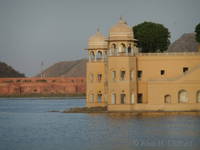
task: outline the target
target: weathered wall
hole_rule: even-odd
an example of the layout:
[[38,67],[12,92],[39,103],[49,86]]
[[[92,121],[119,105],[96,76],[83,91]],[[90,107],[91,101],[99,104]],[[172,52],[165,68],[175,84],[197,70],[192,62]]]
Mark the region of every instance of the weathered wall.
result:
[[38,78],[33,77],[35,78],[0,78],[0,95],[6,96],[19,95],[24,95],[39,94],[44,95],[63,94],[67,94],[65,95],[72,94],[85,94],[86,90],[86,85],[85,78],[81,77],[71,78],[67,77],[47,78],[42,78],[36,77]]
[[[108,111],[128,111],[132,110],[139,111],[160,111],[158,110],[167,111],[187,111],[200,110],[200,94],[199,96],[200,88],[200,56],[198,52],[196,55],[191,54],[187,54],[181,53],[183,54],[167,54],[169,55],[163,54],[146,54],[137,56],[137,69],[142,71],[143,73],[141,78],[137,80],[138,84],[138,93],[143,94],[142,103],[138,103],[136,99],[135,104],[131,105],[123,104],[112,105],[108,105]],[[186,92],[187,101],[183,102],[182,103],[179,92],[184,91]],[[183,72],[183,67],[188,67],[188,71]],[[165,74],[161,75],[161,70],[165,70]],[[165,100],[168,95],[168,101]],[[126,70],[130,70],[129,66]],[[130,101],[130,97],[126,100]]]
[[[97,67],[97,62],[89,62],[87,68],[87,73],[94,72],[94,79],[95,79],[92,83],[88,82],[89,88],[94,90],[93,94],[96,99],[97,95],[97,91],[94,91],[99,88],[101,84],[97,83],[97,73],[95,69],[99,71],[98,74],[103,72],[103,76],[108,76],[103,82],[108,81],[108,86],[106,83],[104,87],[109,86],[108,87],[103,94],[108,90],[108,100],[106,104],[109,111],[127,111],[131,110],[142,111],[152,110],[156,111],[160,110],[167,111],[183,111],[200,110],[200,66],[200,57],[199,53],[190,53],[168,54],[162,53],[160,54],[139,54],[135,56],[110,56],[107,63],[108,67],[107,72],[105,71],[106,65],[103,67],[99,63]],[[104,102],[97,102],[97,100],[93,102],[87,101],[87,106],[90,107],[98,106],[102,105],[103,107]],[[120,77],[120,71],[126,71],[123,81]],[[120,96],[125,93],[125,102],[122,102]],[[112,72],[115,71],[117,75],[113,81]],[[115,103],[112,102],[112,96],[113,92],[115,95]],[[138,79],[138,71],[142,71],[142,76]],[[179,96],[181,91],[185,91],[186,95]],[[139,102],[139,95],[143,95]],[[161,70],[164,70],[164,74],[161,74]],[[187,71],[184,71],[184,68],[187,68]],[[102,65],[105,62],[101,61]],[[133,70],[133,77],[131,77],[132,73]],[[183,102],[184,98],[187,101]],[[184,96],[185,98],[181,97]]]
[[[106,100],[105,97],[106,93],[105,86],[105,82],[106,78],[105,73],[105,65],[102,61],[98,61],[94,63],[87,63],[87,84],[91,85],[87,87],[87,100],[91,100],[86,102],[89,104],[90,103],[95,103],[95,106],[104,106]],[[98,94],[102,94],[101,103],[98,102]],[[98,79],[98,74],[101,74],[101,79]],[[91,95],[93,95],[93,98],[91,98]]]

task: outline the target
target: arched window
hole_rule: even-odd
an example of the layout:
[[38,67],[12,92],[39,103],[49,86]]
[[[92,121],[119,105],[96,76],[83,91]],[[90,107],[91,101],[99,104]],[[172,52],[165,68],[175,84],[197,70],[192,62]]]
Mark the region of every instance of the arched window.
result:
[[131,70],[130,75],[130,80],[133,80],[134,78],[134,70]]
[[166,95],[165,94],[164,99],[165,104],[167,104],[171,103],[171,95]]
[[95,59],[95,55],[93,51],[91,51],[90,54],[90,59],[93,60]]
[[113,93],[112,94],[111,104],[116,104],[116,95],[117,94]]
[[91,94],[90,97],[90,102],[93,103],[94,101],[94,94]]
[[125,104],[126,98],[126,94],[122,93],[120,96],[121,104]]
[[133,92],[131,95],[131,104],[134,104],[135,102],[135,97]]
[[90,82],[93,82],[94,78],[94,75],[91,73],[90,72],[89,78]]
[[197,99],[197,103],[200,103],[200,90],[198,91],[197,92],[197,98],[196,96]]
[[102,81],[102,74],[97,74],[97,81],[100,82]]
[[100,51],[98,51],[96,55],[97,60],[100,59],[102,59],[102,52]]
[[120,73],[120,80],[125,80],[126,72],[127,71],[121,70]]
[[100,90],[99,93],[98,92],[97,97],[98,103],[101,103],[102,101],[102,95]]
[[125,44],[121,43],[123,44],[120,44],[119,49],[120,54],[121,53],[126,52],[126,48]]
[[116,71],[112,71],[112,80],[115,81],[116,79]]
[[187,103],[188,101],[188,94],[186,90],[181,90],[180,92],[179,90],[178,97],[179,103]]
[[112,53],[111,51],[112,55],[117,55],[117,53],[116,44],[113,43],[111,47],[111,48]]

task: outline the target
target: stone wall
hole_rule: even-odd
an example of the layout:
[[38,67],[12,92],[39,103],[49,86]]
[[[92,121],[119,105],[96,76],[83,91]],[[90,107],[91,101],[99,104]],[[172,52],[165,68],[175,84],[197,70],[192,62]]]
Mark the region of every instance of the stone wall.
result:
[[20,96],[27,95],[58,95],[60,94],[64,95],[68,95],[85,94],[86,90],[86,85],[85,78],[81,77],[65,77],[47,78],[34,77],[32,78],[0,78],[0,96],[9,96],[16,95]]

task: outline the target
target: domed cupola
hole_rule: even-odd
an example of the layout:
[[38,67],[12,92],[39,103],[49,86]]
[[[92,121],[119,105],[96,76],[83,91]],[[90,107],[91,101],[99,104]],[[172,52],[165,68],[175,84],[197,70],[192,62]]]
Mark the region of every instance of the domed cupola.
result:
[[88,50],[89,61],[104,61],[107,56],[108,44],[108,43],[105,38],[100,32],[98,28],[97,31],[94,35],[89,38],[88,43],[88,48],[85,50]]
[[110,29],[109,34],[109,40],[132,40],[134,39],[133,34],[132,28],[128,26],[126,22],[120,17],[120,18],[119,22]]
[[96,31],[95,35],[91,36],[88,41],[88,49],[107,49],[107,41],[106,41],[104,36],[100,33],[99,29],[97,29],[97,33]]

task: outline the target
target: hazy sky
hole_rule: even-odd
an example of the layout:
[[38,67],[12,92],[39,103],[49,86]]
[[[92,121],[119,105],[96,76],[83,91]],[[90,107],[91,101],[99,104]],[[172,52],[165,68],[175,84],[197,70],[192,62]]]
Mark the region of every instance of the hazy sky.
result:
[[172,38],[170,39],[173,41],[179,37],[184,33],[193,32],[195,27],[200,21],[200,0],[0,0],[0,61],[3,61],[29,76],[35,75],[40,72],[41,61],[43,61],[46,68],[56,62],[77,59],[86,57],[86,53],[83,49],[87,47],[87,41],[90,35],[94,34],[99,26],[101,33],[107,36],[109,28],[115,24],[121,15],[131,27],[132,26],[145,21],[151,21],[163,24],[170,30]]

